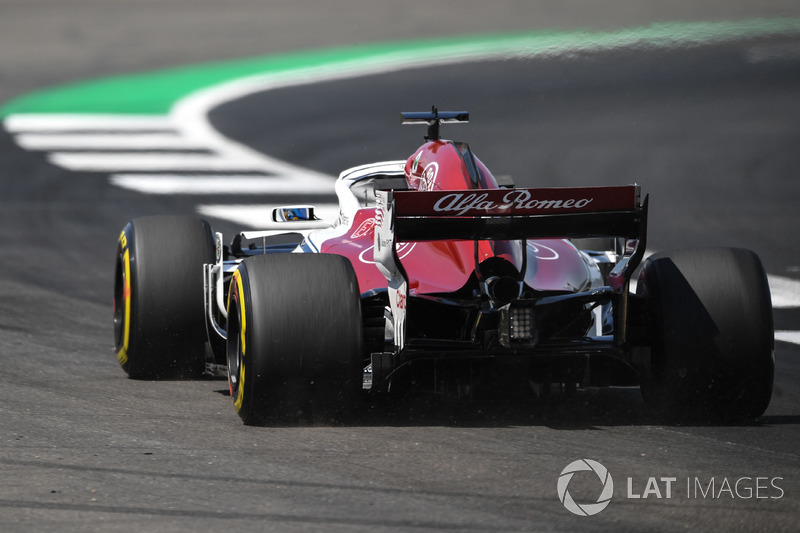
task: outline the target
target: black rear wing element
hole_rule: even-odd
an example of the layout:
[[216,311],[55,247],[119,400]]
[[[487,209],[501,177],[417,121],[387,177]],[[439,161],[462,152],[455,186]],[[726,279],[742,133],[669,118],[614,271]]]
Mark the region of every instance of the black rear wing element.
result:
[[639,203],[639,188],[635,186],[611,187],[529,189],[434,192],[404,191],[384,191],[385,205],[394,204],[387,214],[394,215],[393,230],[398,241],[422,241],[456,239],[470,240],[491,239],[509,240],[530,238],[617,237],[638,238],[645,209]]
[[440,111],[434,105],[430,112],[405,112],[401,113],[403,119],[402,124],[424,124],[428,126],[428,130],[425,139],[429,141],[439,140],[440,123],[465,123],[469,122],[469,113],[466,111]]

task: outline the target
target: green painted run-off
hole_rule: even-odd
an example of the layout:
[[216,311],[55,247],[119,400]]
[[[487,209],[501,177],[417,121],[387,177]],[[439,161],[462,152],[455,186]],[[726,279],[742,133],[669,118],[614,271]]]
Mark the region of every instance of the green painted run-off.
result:
[[800,34],[800,18],[775,18],[727,22],[672,22],[608,32],[572,31],[563,32],[545,31],[541,32],[463,37],[362,45],[194,65],[143,73],[89,80],[40,90],[18,97],[0,107],[0,118],[19,113],[167,114],[178,100],[198,90],[241,78],[262,75],[266,77],[301,70],[311,72],[316,68],[330,68],[338,65],[355,67],[360,63],[399,60],[407,65],[433,57],[457,60],[482,57],[516,57],[554,55],[577,51],[636,46],[649,47],[684,47],[724,41],[780,35]]

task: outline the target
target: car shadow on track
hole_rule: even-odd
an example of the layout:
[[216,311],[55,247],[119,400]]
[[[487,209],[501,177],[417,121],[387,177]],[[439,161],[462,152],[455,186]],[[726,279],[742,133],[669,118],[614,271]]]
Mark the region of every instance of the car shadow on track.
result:
[[[710,420],[696,421],[689,423],[665,423],[646,412],[638,387],[614,387],[579,390],[571,394],[555,393],[543,398],[503,399],[475,401],[465,400],[447,400],[435,395],[418,393],[408,394],[401,397],[365,394],[353,412],[333,416],[302,416],[294,420],[268,421],[262,425],[270,427],[330,426],[335,427],[485,427],[494,428],[524,426],[540,426],[558,430],[588,430],[617,426],[644,426],[649,425],[691,427],[747,426],[751,427],[800,424],[800,415],[766,415],[748,423],[733,423]],[[221,395],[230,396],[227,388],[216,391]]]
[[[638,388],[605,388],[580,390],[572,394],[553,393],[544,398],[510,398],[486,400],[449,400],[433,394],[411,393],[400,396],[364,394],[354,411],[332,417],[309,415],[290,422],[282,421],[266,422],[266,426],[286,426],[325,425],[351,427],[408,426],[491,427],[544,426],[556,429],[590,429],[597,426],[642,425],[650,423],[647,419]],[[230,396],[227,388],[216,391],[221,395]]]
[[556,429],[590,429],[597,426],[638,425],[646,423],[642,401],[638,389],[621,388],[580,390],[571,395],[551,394],[544,398],[503,399],[475,401],[450,401],[434,396],[418,394],[400,398],[367,399],[361,412],[355,415],[352,420],[343,422],[358,425],[371,425],[479,427],[544,426]]

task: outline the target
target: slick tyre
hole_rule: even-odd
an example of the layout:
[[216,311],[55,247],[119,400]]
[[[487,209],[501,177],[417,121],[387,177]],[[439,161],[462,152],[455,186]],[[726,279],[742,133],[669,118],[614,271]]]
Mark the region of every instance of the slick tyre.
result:
[[236,410],[246,424],[283,423],[310,420],[334,421],[352,410],[363,383],[363,337],[360,300],[356,276],[349,261],[339,255],[272,254],[249,258],[243,261],[233,276],[228,301],[228,333],[227,354],[230,389]]
[[198,218],[173,216],[154,216],[134,219],[123,230],[118,241],[116,261],[114,295],[114,331],[117,357],[123,369],[131,378],[144,379],[195,377],[202,373],[204,366],[206,332],[203,297],[203,263],[213,263],[215,258],[214,241],[209,223]]
[[774,370],[774,335],[770,293],[765,272],[757,255],[748,250],[719,248],[688,250],[650,257],[644,264],[636,291],[647,298],[653,324],[650,372],[642,378],[642,395],[650,412],[665,421],[715,423],[744,422],[762,415],[771,399]]

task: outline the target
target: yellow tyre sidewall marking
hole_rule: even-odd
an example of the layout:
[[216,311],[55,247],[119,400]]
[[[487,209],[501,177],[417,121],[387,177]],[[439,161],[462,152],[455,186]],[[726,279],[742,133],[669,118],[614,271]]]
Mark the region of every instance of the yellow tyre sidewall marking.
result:
[[117,357],[121,365],[125,365],[128,361],[128,356],[127,352],[129,348],[130,334],[131,298],[130,261],[130,251],[127,247],[127,239],[124,230],[119,239],[120,246],[124,250],[123,257],[124,279],[123,297],[125,310],[123,337],[123,343],[122,347],[117,353]]
[[[233,275],[234,290],[237,292],[240,309],[240,332],[241,360],[239,366],[239,378],[237,394],[234,405],[237,411],[241,410],[244,397],[245,369],[245,365],[244,361],[246,350],[246,317],[243,285],[240,272],[237,268]],[[231,296],[229,295],[228,309],[230,314],[230,300]]]

